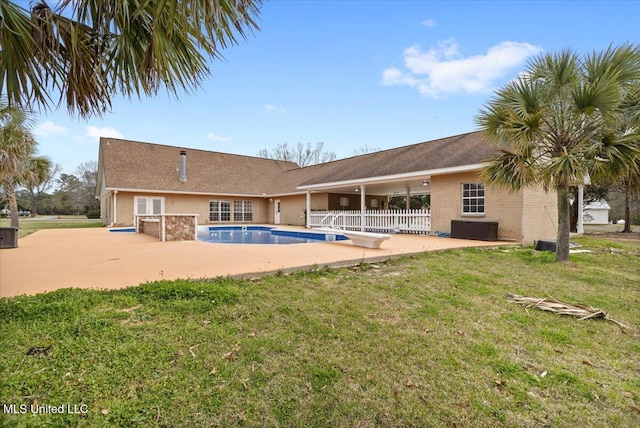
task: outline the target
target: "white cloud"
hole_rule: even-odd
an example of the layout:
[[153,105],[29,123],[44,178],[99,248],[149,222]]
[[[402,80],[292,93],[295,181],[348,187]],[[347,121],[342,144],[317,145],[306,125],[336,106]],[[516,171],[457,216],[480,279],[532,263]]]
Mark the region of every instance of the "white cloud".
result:
[[420,25],[425,26],[431,28],[435,27],[437,25],[435,20],[431,18],[421,21]]
[[437,47],[423,52],[419,46],[412,46],[403,52],[405,71],[395,67],[384,70],[381,83],[386,86],[405,85],[416,88],[420,93],[426,96],[435,97],[456,93],[482,93],[491,91],[495,81],[506,76],[512,70],[521,67],[528,58],[541,52],[542,48],[531,44],[506,41],[490,48],[485,55],[479,55],[464,57],[460,53],[457,42],[453,38],[439,43]]
[[284,113],[286,113],[286,110],[281,107],[271,104],[266,104],[263,108],[267,111],[278,111]]
[[215,141],[219,141],[223,142],[232,140],[230,139],[232,138],[219,136],[213,133],[209,133],[205,136],[209,139]]
[[99,139],[100,137],[104,137],[123,138],[123,135],[112,127],[104,127],[100,128],[92,126],[86,127],[86,133],[85,137],[93,139]]
[[51,121],[45,121],[36,127],[33,132],[37,137],[43,137],[60,136],[65,134],[69,131],[64,126],[58,125]]

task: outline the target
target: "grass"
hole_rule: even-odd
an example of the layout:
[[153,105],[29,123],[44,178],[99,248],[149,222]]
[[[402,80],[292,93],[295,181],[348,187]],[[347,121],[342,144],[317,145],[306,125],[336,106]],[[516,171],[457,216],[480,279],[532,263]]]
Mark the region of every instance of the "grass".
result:
[[[99,219],[88,219],[84,216],[57,216],[54,218],[49,218],[43,219],[38,217],[30,218],[26,218],[20,217],[19,221],[18,238],[21,238],[42,229],[78,228],[102,227],[103,225]],[[6,218],[0,218],[0,227],[6,227],[10,226],[10,219]]]
[[[572,255],[570,265],[553,263],[554,254],[529,249],[474,249],[429,253],[370,266],[272,276],[250,281],[220,279],[209,281],[163,281],[115,291],[64,290],[28,297],[0,299],[0,403],[22,405],[86,405],[87,414],[0,414],[0,425],[35,426],[373,426],[638,426],[640,422],[640,311],[640,242],[578,237],[574,239],[595,252]],[[579,320],[507,303],[505,293],[537,297],[551,296],[569,303],[580,303],[604,309],[614,318],[631,327],[627,332],[607,320]]]

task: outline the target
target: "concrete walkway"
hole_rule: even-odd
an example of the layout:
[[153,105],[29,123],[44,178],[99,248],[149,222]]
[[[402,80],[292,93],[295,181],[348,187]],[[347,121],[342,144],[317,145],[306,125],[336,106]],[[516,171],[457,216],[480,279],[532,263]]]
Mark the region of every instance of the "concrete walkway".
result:
[[252,276],[314,266],[340,266],[357,264],[362,261],[375,261],[403,255],[454,248],[505,245],[505,242],[485,242],[415,235],[395,235],[378,249],[367,249],[355,246],[349,241],[283,245],[234,244],[215,244],[197,241],[161,242],[147,235],[128,233],[111,233],[105,228],[95,229],[57,229],[41,230],[19,240],[19,248],[0,250],[0,298],[25,294],[30,295],[66,287],[83,288],[112,289],[163,279],[192,278],[211,278],[221,276]]

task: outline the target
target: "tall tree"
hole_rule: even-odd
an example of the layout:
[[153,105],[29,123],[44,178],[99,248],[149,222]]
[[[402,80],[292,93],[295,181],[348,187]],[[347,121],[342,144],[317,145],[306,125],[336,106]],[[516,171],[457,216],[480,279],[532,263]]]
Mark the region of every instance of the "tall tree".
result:
[[[541,185],[557,192],[558,220],[556,261],[569,260],[570,219],[568,194],[570,185],[582,182],[587,174],[604,176],[612,172],[596,156],[603,151],[603,141],[616,136],[611,131],[619,122],[627,89],[640,78],[640,61],[639,48],[625,45],[582,57],[570,50],[552,54],[541,55],[530,61],[524,73],[497,92],[476,118],[476,122],[484,131],[485,136],[498,147],[499,152],[481,172],[485,182],[517,190],[527,186]],[[633,139],[616,139],[616,145],[634,145]],[[623,157],[634,151],[632,147],[628,150],[616,151]],[[620,165],[630,163],[632,158],[621,159]]]
[[625,91],[621,111],[617,118],[617,122],[611,127],[611,131],[602,139],[602,144],[596,147],[598,163],[595,173],[603,176],[609,182],[613,182],[615,188],[624,194],[625,204],[624,216],[625,222],[623,232],[632,233],[632,225],[631,204],[633,199],[640,196],[640,79],[639,79]]
[[83,186],[81,180],[73,174],[61,173],[58,179],[58,188],[55,193],[55,197],[56,201],[55,210],[60,213],[66,214],[79,215],[85,211],[84,207],[85,199],[83,195]]
[[99,209],[99,201],[95,198],[97,182],[98,166],[98,161],[85,161],[78,166],[75,171],[75,174],[79,181],[79,189],[80,193],[79,200],[81,201],[85,214],[89,211]]
[[[44,1],[23,2],[0,0],[0,95],[6,96],[8,103],[26,107],[50,109],[55,105],[65,105],[71,114],[78,114],[84,118],[102,114],[111,108],[113,94],[121,94],[127,97],[151,96],[163,89],[175,97],[182,91],[190,92],[199,87],[204,78],[210,75],[208,61],[221,58],[221,51],[237,42],[238,36],[246,38],[247,34],[259,28],[255,22],[261,6],[261,0],[157,0],[135,1],[107,0],[60,0],[54,8]],[[57,100],[52,99],[52,93],[60,93]],[[19,4],[29,3],[28,9]]]
[[633,218],[631,210],[631,205],[634,199],[638,199],[640,196],[640,156],[639,156],[634,168],[630,168],[628,173],[620,180],[619,184],[621,189],[624,194],[624,216],[625,224],[623,230],[624,233],[632,233],[632,226]]
[[297,164],[301,167],[328,162],[335,160],[337,156],[334,152],[326,151],[322,150],[324,146],[322,142],[317,142],[314,147],[310,142],[305,145],[299,143],[295,146],[290,146],[286,143],[280,144],[271,150],[263,149],[258,152],[259,157],[269,158],[293,162]]
[[357,156],[376,152],[381,150],[381,148],[377,146],[373,146],[365,145],[360,147],[353,150],[352,155],[353,156]]
[[[410,195],[410,209],[417,209],[430,208],[431,198],[429,194],[425,195]],[[389,209],[398,209],[402,210],[406,209],[406,195],[404,196],[394,196],[389,199]]]
[[35,170],[29,177],[24,186],[29,193],[30,205],[31,214],[37,216],[42,199],[47,197],[55,182],[57,176],[60,171],[60,165],[51,163],[47,169],[45,165],[41,164],[36,166]]
[[33,121],[31,113],[24,109],[7,105],[3,99],[0,103],[0,185],[8,200],[11,213],[11,227],[19,227],[18,208],[16,194],[16,188],[26,183],[43,169],[49,167],[49,159],[36,156],[36,142],[30,131]]

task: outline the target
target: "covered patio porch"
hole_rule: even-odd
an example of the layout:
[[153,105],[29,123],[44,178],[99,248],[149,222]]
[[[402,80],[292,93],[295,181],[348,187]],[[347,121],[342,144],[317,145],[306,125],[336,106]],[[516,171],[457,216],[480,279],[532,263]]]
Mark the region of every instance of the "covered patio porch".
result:
[[[429,206],[412,207],[412,196],[430,195],[430,176],[422,173],[393,177],[377,178],[338,183],[302,186],[300,190],[306,190],[306,228],[328,227],[345,230],[375,232],[398,233],[427,234],[431,233],[431,215]],[[329,199],[328,209],[313,209],[311,202],[313,193],[327,193],[335,197]],[[359,201],[359,209],[352,209],[355,201]],[[397,203],[398,199],[404,199],[404,207]]]

